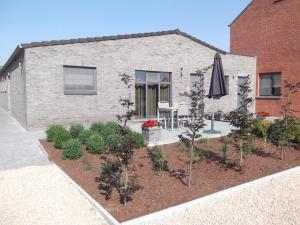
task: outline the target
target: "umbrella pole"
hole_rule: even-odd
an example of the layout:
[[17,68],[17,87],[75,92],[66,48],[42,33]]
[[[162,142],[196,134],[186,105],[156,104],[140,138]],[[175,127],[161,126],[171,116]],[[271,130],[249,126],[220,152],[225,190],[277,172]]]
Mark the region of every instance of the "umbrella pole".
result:
[[212,98],[212,112],[211,125],[211,130],[213,133],[214,129],[214,98]]

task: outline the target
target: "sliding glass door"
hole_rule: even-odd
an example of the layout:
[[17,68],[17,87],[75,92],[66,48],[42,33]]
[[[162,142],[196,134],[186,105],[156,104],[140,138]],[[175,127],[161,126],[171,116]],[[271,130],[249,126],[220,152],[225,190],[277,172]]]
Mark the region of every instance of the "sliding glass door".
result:
[[158,102],[161,101],[169,102],[170,104],[171,98],[171,73],[161,72],[140,71],[136,71],[135,76],[135,104],[138,118],[155,118],[157,115],[157,110]]

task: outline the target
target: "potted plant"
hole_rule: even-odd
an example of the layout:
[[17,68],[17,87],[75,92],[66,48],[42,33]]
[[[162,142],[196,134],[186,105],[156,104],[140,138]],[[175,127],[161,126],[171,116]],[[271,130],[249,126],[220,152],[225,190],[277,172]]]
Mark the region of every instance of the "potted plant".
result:
[[150,120],[142,124],[142,131],[145,141],[147,144],[160,141],[161,139],[161,127],[159,122],[155,120]]
[[271,115],[267,112],[263,112],[265,111],[261,112],[258,112],[257,115],[257,119],[264,120],[265,118],[270,116]]

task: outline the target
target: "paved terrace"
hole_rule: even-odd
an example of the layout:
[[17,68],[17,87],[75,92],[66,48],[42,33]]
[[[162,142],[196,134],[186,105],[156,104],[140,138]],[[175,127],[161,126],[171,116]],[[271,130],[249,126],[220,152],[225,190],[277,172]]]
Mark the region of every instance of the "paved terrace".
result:
[[[204,120],[205,126],[201,133],[202,134],[202,138],[214,138],[228,135],[232,130],[234,127],[227,122],[214,121],[214,126],[215,130],[222,132],[219,134],[211,134],[203,133],[204,130],[210,130],[211,125],[211,121],[209,120]],[[186,131],[187,129],[186,127],[182,127],[180,128],[176,128],[172,131],[169,129],[162,129],[161,132],[161,141],[155,143],[154,145],[158,145],[174,143],[179,142],[179,140],[178,135],[179,135]],[[142,133],[142,122],[132,122],[128,124],[131,128],[131,129],[137,132]],[[150,146],[152,146],[151,143]]]

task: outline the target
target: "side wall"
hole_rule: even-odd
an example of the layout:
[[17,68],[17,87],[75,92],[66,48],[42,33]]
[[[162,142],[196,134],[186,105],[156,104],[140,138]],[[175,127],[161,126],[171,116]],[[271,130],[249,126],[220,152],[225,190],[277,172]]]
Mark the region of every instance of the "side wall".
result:
[[6,111],[8,111],[9,110],[8,105],[8,99],[9,83],[9,79],[6,77],[0,77],[0,107],[1,107]]
[[25,70],[24,55],[22,52],[17,58],[7,69],[2,76],[5,77],[4,81],[0,82],[1,88],[5,93],[0,94],[0,106],[6,110],[6,111],[10,111],[11,115],[15,117],[22,126],[27,127],[26,112],[26,90],[25,85],[26,81]]
[[[282,80],[300,81],[300,5],[300,0],[286,0],[275,3],[271,0],[255,0],[244,13],[231,26],[231,53],[257,55],[257,81],[259,81],[258,77],[260,73],[277,72],[282,72]],[[281,108],[282,98],[259,98],[256,100],[257,112],[265,111],[270,113],[275,116],[281,115]],[[298,92],[294,99],[295,109],[299,112],[295,113],[300,117],[300,92]],[[259,82],[257,82],[257,95],[259,95]]]
[[[186,100],[179,94],[186,91],[189,84],[189,75],[198,69],[211,65],[216,52],[187,38],[175,34],[162,36],[84,43],[80,43],[69,45],[61,45],[26,49],[25,54],[26,60],[28,128],[33,129],[44,128],[53,123],[67,124],[79,122],[89,124],[96,120],[106,121],[115,119],[121,111],[118,101],[120,96],[127,95],[126,90],[120,81],[118,74],[123,73],[134,75],[135,70],[163,71],[172,73],[172,102],[181,102]],[[63,95],[63,65],[84,66],[97,67],[97,95]],[[230,76],[230,96],[225,97],[217,106],[225,112],[236,108],[236,87],[237,77],[255,73],[255,58],[249,57],[241,57],[233,55],[223,55],[225,74]],[[208,90],[211,71],[205,75],[206,87]],[[207,100],[206,109],[210,109],[210,102]],[[131,91],[134,100],[134,86]],[[252,76],[253,84],[256,76]]]

